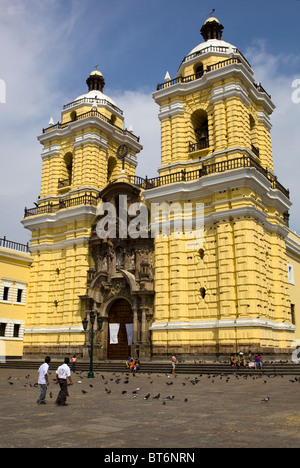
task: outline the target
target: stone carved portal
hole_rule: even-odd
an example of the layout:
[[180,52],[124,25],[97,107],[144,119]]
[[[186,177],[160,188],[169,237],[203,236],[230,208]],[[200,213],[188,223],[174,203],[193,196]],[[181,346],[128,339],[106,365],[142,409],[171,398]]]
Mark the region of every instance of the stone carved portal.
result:
[[[102,216],[98,216],[93,223],[89,244],[89,249],[95,267],[90,268],[87,275],[87,292],[85,299],[87,317],[91,310],[104,318],[102,332],[96,335],[94,356],[99,359],[127,359],[128,354],[141,358],[149,358],[151,354],[151,334],[150,329],[153,320],[154,298],[154,271],[152,261],[154,246],[150,233],[148,238],[133,239],[129,237],[120,239],[118,235],[118,219],[117,223],[117,237],[101,239],[97,236],[96,227]],[[128,205],[140,202],[140,189],[128,183],[116,183],[108,186],[101,194],[102,201],[114,204],[118,216],[119,196],[126,195]],[[118,343],[111,345],[111,329],[115,334],[116,326],[111,324],[120,324],[119,332],[117,338]],[[132,332],[132,345],[128,346],[128,332],[125,325],[132,324],[128,327]],[[86,350],[89,346],[90,335],[87,330],[86,339]]]

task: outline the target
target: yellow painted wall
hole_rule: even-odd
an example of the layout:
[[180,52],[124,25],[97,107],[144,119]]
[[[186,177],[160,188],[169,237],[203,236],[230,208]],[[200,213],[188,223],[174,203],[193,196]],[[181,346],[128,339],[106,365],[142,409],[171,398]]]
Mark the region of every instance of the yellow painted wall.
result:
[[[32,260],[31,255],[16,250],[0,247],[0,323],[6,323],[5,337],[0,337],[1,347],[0,355],[2,355],[4,347],[6,357],[22,357],[23,351],[23,340],[24,328],[28,307],[29,277]],[[14,324],[20,324],[19,337],[13,337],[13,331]],[[4,287],[9,287],[8,301],[3,301]],[[20,304],[17,300],[17,291],[19,288],[23,290]]]

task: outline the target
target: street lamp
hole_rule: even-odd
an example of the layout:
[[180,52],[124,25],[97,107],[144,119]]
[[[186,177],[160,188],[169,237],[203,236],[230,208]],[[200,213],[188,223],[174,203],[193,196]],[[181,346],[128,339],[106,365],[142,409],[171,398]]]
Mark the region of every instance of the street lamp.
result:
[[[89,371],[88,378],[94,378],[93,367],[93,351],[94,343],[93,345],[94,335],[99,331],[101,331],[104,319],[103,318],[103,317],[98,316],[97,318],[98,330],[97,329],[94,333],[94,325],[96,317],[96,314],[93,312],[90,313],[91,331],[91,339],[90,360],[90,369]],[[82,326],[83,324],[84,331],[86,331],[88,326],[88,320],[86,316],[82,321]]]

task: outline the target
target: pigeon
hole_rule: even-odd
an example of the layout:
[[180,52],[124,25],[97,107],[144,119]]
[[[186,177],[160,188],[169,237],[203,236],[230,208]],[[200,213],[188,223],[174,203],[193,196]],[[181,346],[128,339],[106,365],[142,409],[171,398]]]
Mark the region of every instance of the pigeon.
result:
[[166,383],[168,386],[173,385],[173,382],[166,382]]
[[111,390],[110,390],[106,388],[105,387],[105,392],[108,394],[112,393],[111,392]]
[[122,390],[122,395],[126,394],[128,392],[124,390],[123,392]]
[[188,400],[189,399],[185,398],[184,402],[188,402]]
[[144,400],[148,400],[150,396],[150,393],[148,393],[144,398]]
[[83,390],[82,391],[83,394],[87,394],[87,391]]
[[174,396],[167,396],[166,399],[171,400],[172,400],[176,397]]
[[53,399],[53,395],[51,391],[49,395],[51,399],[52,397]]
[[164,397],[162,400],[162,405],[165,405],[166,404],[166,400]]
[[270,398],[268,397],[265,398],[261,401],[265,402],[269,402]]
[[93,388],[93,385],[90,384],[90,386],[89,384],[90,388]]
[[160,397],[160,392],[159,394],[153,397],[153,399],[157,399],[157,401]]
[[11,385],[13,385],[13,382],[7,382]]

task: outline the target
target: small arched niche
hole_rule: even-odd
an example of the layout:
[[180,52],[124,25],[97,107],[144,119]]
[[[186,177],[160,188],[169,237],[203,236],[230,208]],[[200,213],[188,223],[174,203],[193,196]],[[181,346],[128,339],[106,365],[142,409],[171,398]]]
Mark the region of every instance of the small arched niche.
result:
[[201,63],[197,63],[194,67],[194,74],[196,75],[196,79],[201,78],[203,75],[204,71],[204,67],[202,63],[200,62]]
[[113,178],[114,172],[116,168],[117,164],[117,161],[115,157],[112,156],[108,158],[107,175],[107,182],[110,182]]

